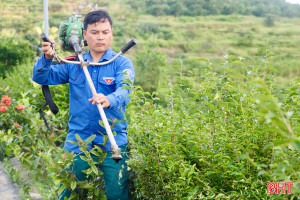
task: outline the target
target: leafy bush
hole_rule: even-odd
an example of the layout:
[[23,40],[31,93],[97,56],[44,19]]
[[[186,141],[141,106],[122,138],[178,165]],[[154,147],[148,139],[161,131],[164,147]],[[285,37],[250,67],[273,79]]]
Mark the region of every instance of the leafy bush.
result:
[[28,43],[23,40],[19,38],[14,37],[12,38],[5,38],[1,39],[0,44],[0,61],[1,59],[0,68],[0,77],[4,77],[5,79],[7,72],[11,72],[15,66],[19,63],[28,62],[28,60],[33,59],[35,55],[33,51],[30,47]]
[[148,39],[149,38],[151,34],[157,34],[159,30],[159,28],[158,24],[151,22],[144,22],[138,25],[140,26],[137,27],[137,31],[144,39]]
[[[63,189],[68,188],[72,190],[76,188],[87,189],[89,194],[95,198],[104,198],[103,184],[101,184],[101,172],[95,172],[95,166],[91,166],[92,170],[87,170],[87,175],[90,176],[92,181],[88,184],[87,182],[77,182],[72,179],[72,174],[65,169],[72,163],[74,158],[73,154],[68,152],[63,149],[64,139],[65,141],[68,116],[68,97],[66,87],[62,85],[53,88],[54,100],[60,108],[60,112],[54,116],[49,110],[44,113],[52,130],[51,135],[47,130],[38,112],[41,105],[45,103],[42,94],[40,86],[34,83],[31,78],[33,63],[30,65],[20,65],[5,79],[0,79],[2,86],[0,89],[1,104],[0,109],[0,160],[4,161],[7,171],[10,175],[12,180],[18,183],[26,198],[29,198],[30,184],[34,184],[45,199],[58,199],[59,195]],[[33,179],[33,183],[26,183],[10,162],[10,158],[16,158],[20,160],[24,168],[28,173],[29,177]],[[86,142],[77,137],[80,141],[80,145],[88,160],[89,160],[91,153],[99,155],[100,148],[94,148],[89,152],[86,151],[87,147]],[[81,192],[72,194],[71,198],[80,198]],[[16,83],[15,79],[20,76],[25,78]],[[63,186],[59,187],[60,183]]]
[[[245,75],[239,74],[238,76],[230,69],[232,65],[243,64],[239,59],[227,58],[216,73],[214,67],[208,59],[201,72],[188,77],[179,72],[175,83],[169,83],[169,103],[166,109],[156,104],[154,95],[137,88],[134,95],[128,115],[131,121],[130,131],[131,157],[129,164],[134,173],[133,181],[135,188],[134,194],[137,199],[251,199],[266,197],[266,187],[268,182],[279,182],[290,181],[296,184],[288,198],[294,198],[300,193],[299,158],[300,151],[299,144],[299,87],[294,87],[300,83],[297,79],[287,90],[277,93],[272,82],[266,74],[265,79],[260,78],[261,69],[257,66],[250,69]],[[194,80],[201,80],[199,84],[195,84]]]
[[275,17],[271,15],[269,15],[265,17],[264,22],[265,26],[271,27],[275,25]]
[[239,46],[248,46],[246,47],[252,46],[253,40],[254,39],[253,34],[252,32],[247,32],[245,33],[239,33],[240,37],[238,37],[236,45]]
[[160,71],[162,67],[166,66],[166,60],[164,55],[159,51],[152,50],[149,48],[144,50],[137,53],[135,61],[135,74],[136,72],[135,79],[135,84],[138,85],[142,86],[145,90],[146,91],[151,92],[151,93],[157,90],[158,85],[160,78]]

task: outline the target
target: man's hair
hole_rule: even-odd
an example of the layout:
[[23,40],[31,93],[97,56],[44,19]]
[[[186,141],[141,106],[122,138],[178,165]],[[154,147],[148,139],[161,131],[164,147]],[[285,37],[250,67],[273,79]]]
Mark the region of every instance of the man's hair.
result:
[[101,22],[103,23],[106,22],[107,19],[110,24],[112,28],[113,23],[111,18],[107,12],[103,10],[97,10],[95,11],[89,12],[86,16],[84,20],[84,29],[87,30],[87,26],[90,24],[93,24],[100,21]]

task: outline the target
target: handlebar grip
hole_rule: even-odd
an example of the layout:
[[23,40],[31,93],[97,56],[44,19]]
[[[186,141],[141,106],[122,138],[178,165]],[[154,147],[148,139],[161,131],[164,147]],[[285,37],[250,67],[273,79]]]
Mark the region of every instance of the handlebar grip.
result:
[[47,37],[45,33],[42,33],[41,35],[41,39],[45,42],[49,42],[51,45],[51,46],[53,50],[53,45],[49,38]]
[[122,53],[125,53],[132,47],[137,43],[136,39],[133,39],[128,43],[121,49]]

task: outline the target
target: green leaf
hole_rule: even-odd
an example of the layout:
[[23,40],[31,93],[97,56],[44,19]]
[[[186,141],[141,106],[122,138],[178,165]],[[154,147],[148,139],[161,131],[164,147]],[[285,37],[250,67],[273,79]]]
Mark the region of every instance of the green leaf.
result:
[[96,166],[95,165],[91,165],[92,170],[97,176],[98,174],[98,170]]
[[75,134],[75,136],[77,140],[78,141],[82,141],[81,137],[77,134]]
[[61,181],[60,179],[56,179],[54,182],[55,185],[58,185],[62,182]]
[[102,149],[97,145],[95,145],[94,148],[97,149],[98,152],[101,153],[102,153]]
[[89,152],[92,154],[99,157],[102,155],[100,153],[93,149]]
[[76,181],[73,181],[71,184],[71,188],[73,191],[76,187]]
[[58,192],[59,196],[63,191],[63,190],[67,188],[67,186],[63,184],[59,189]]
[[295,148],[299,151],[300,151],[300,141],[295,141],[292,143]]
[[85,189],[90,189],[94,188],[94,185],[86,184],[84,184],[79,187]]
[[81,159],[87,162],[88,162],[88,158],[85,156],[80,156]]
[[76,142],[71,140],[68,140],[69,143],[74,144],[79,146],[80,145]]
[[244,63],[238,60],[231,62],[231,64],[242,65],[244,65]]
[[94,134],[88,138],[84,143],[86,145],[87,145],[93,141],[95,139],[96,135]]
[[88,174],[88,175],[92,173],[92,168],[87,169],[86,171],[82,171],[87,174]]

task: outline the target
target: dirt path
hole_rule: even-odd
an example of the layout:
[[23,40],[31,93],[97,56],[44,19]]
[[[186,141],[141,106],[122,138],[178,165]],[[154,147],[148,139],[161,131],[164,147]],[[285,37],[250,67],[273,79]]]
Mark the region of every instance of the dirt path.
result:
[[4,170],[2,166],[2,164],[0,161],[0,199],[3,200],[19,200],[19,191],[18,187],[11,182],[8,176]]

